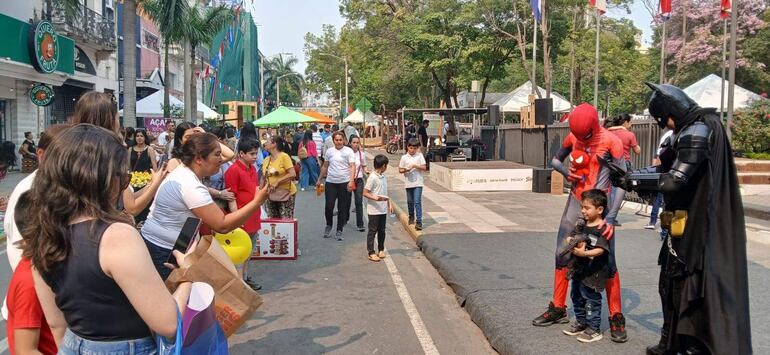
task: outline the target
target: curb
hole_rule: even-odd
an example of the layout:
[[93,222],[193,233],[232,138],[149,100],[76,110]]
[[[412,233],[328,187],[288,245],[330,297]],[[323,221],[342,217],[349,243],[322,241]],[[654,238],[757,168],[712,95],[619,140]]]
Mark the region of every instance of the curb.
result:
[[744,216],[749,217],[766,220],[770,221],[770,208],[749,203],[744,203],[743,208],[744,206]]
[[397,204],[392,204],[398,218],[404,228],[413,240],[419,245],[419,240],[423,234],[423,232],[417,230],[412,226],[408,224],[408,216]]

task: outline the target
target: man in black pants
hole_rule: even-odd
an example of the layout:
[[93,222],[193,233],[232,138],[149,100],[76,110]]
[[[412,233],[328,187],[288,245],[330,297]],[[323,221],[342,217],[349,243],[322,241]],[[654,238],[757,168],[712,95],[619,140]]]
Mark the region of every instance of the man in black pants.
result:
[[661,216],[661,224],[667,232],[658,259],[660,267],[659,290],[662,304],[664,321],[659,344],[647,348],[647,354],[752,354],[749,307],[745,224],[735,165],[726,132],[715,109],[700,107],[680,89],[671,85],[646,83],[653,90],[648,109],[660,127],[673,130],[673,135],[662,145],[659,158],[662,164],[623,174],[616,166],[611,176],[614,185],[627,190],[641,190],[664,193],[665,210]]

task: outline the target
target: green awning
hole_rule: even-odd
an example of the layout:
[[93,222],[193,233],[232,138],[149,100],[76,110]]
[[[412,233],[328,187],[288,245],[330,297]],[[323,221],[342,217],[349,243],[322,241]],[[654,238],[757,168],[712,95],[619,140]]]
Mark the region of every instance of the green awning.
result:
[[294,124],[311,122],[315,122],[317,120],[312,117],[307,116],[283,106],[280,106],[279,108],[259,119],[254,121],[254,125],[260,127],[281,125],[282,124]]

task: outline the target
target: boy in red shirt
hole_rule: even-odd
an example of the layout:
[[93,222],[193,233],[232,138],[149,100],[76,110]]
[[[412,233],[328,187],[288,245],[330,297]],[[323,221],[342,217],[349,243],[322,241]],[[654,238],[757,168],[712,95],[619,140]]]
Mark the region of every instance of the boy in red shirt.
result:
[[[42,308],[36,294],[31,268],[31,261],[23,257],[14,271],[9,284],[6,299],[8,314],[6,328],[9,349],[11,354],[57,354],[57,347],[53,335],[44,316]],[[15,208],[16,222],[20,231],[24,228],[25,214],[29,207],[28,194],[24,193],[20,197]],[[22,240],[16,243],[23,243]]]
[[[241,208],[252,200],[256,191],[258,183],[257,175],[257,171],[255,167],[259,146],[259,142],[253,139],[246,138],[239,141],[237,146],[238,154],[238,158],[227,170],[224,175],[225,187],[230,189],[235,195],[235,200],[237,208]],[[245,221],[242,228],[251,236],[252,244],[252,254],[256,244],[257,236],[260,226],[260,217],[261,209],[259,209]],[[247,275],[249,259],[239,268],[239,274],[243,277],[245,282],[254,290],[258,290],[262,287]]]

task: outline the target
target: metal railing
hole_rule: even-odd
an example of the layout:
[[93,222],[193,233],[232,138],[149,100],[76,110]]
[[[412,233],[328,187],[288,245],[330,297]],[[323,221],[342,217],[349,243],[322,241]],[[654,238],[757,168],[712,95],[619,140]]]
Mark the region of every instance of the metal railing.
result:
[[59,29],[65,32],[69,35],[82,42],[95,44],[99,50],[115,50],[117,47],[117,41],[115,29],[115,23],[113,19],[107,18],[88,8],[80,4],[75,14],[67,15],[63,1],[54,1],[50,3],[50,14],[51,22]]
[[[500,143],[499,148],[500,159],[516,162],[532,166],[543,166],[544,142],[544,133],[542,128],[523,129],[516,123],[515,125],[504,125],[499,128]],[[632,122],[631,131],[635,133],[642,152],[638,155],[631,152],[631,162],[634,167],[642,167],[650,165],[658,146],[662,131],[653,120],[640,120]],[[548,127],[548,155],[547,160],[549,167],[551,159],[559,149],[564,139],[569,133],[569,127],[567,123],[559,123]]]

